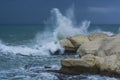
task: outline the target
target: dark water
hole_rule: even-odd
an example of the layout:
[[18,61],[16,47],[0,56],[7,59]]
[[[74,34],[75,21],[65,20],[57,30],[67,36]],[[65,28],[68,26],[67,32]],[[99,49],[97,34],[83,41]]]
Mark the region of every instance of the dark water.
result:
[[[26,25],[28,24],[24,25],[19,25],[15,24],[17,25],[11,25],[13,24],[9,25],[3,24],[4,25],[0,25],[0,39],[7,42],[15,42],[27,40],[33,39],[38,32],[42,32],[41,33],[46,29],[48,28],[46,26],[42,24],[35,25],[31,24],[33,25]],[[88,27],[88,31],[90,31],[100,29],[103,31],[107,31],[115,33],[115,34],[119,32],[119,29],[120,25],[118,24],[91,24],[89,28]],[[48,29],[50,29],[49,27]]]
[[11,25],[13,24],[9,25],[3,25],[5,24],[1,25],[0,26],[0,39],[6,42],[12,42],[12,43],[21,41],[33,39],[37,33],[38,32],[42,32],[45,28],[45,26],[41,24],[42,25]]
[[[47,31],[46,30],[46,27],[43,25],[0,25],[0,41],[1,39],[0,46],[0,80],[118,80],[120,79],[105,77],[106,76],[94,75],[89,75],[91,74],[83,75],[85,74],[77,75],[69,75],[59,74],[48,72],[46,71],[46,67],[52,69],[58,69],[62,66],[60,66],[60,61],[65,58],[70,57],[75,57],[78,55],[70,56],[56,55],[52,55],[48,52],[47,52],[46,48],[49,46],[55,49],[55,46],[50,44],[46,45],[50,40],[47,39],[49,38],[44,39],[40,37],[40,38],[36,38],[36,35],[39,33],[39,34],[44,36],[43,32]],[[101,31],[109,32],[114,33],[114,34],[119,33],[119,27],[120,25],[116,24],[106,24],[102,25],[96,24],[96,25],[91,24],[89,28],[88,27],[88,32],[90,32],[94,30],[101,29]],[[36,41],[38,41],[42,44],[43,43],[42,40],[47,42],[46,44],[44,43],[45,46],[41,48],[41,47],[42,46],[35,42],[36,39],[40,39]],[[47,30],[50,29],[54,29],[52,28],[47,28]],[[49,31],[54,31],[52,30],[51,30]],[[46,35],[48,35],[47,32]],[[39,35],[37,36],[38,37],[39,37]]]

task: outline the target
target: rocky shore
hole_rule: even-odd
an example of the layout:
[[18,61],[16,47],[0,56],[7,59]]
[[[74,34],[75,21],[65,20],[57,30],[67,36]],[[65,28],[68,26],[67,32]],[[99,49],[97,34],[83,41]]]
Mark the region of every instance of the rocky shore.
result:
[[65,49],[65,52],[69,52],[79,54],[80,58],[76,59],[72,58],[65,59],[61,61],[61,64],[62,66],[59,72],[67,74],[80,74],[84,73],[97,74],[108,76],[116,77],[120,77],[120,34],[115,35],[111,36],[106,35],[108,34],[100,33],[94,33],[96,34],[84,35],[78,35],[65,39],[61,40],[60,43]]

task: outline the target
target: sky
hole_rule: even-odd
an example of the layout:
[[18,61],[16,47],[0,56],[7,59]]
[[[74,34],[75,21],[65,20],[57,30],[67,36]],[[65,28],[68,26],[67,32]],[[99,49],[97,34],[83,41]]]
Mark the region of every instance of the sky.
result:
[[74,5],[75,18],[79,23],[79,21],[88,20],[92,22],[90,23],[101,24],[120,24],[120,0],[0,0],[0,24],[40,24],[42,23],[50,17],[51,15],[50,11],[54,8],[57,8],[64,14],[67,9],[73,5]]

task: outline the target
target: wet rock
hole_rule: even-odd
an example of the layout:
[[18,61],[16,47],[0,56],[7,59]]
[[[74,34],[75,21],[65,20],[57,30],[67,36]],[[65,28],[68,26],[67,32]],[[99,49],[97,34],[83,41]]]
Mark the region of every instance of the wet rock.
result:
[[49,69],[53,67],[45,65],[44,67],[45,69]]
[[58,55],[62,54],[60,49],[56,50],[55,52],[52,52],[50,49],[49,52],[52,56],[53,55]]
[[120,77],[120,60],[118,56],[117,55],[113,55],[104,57],[100,57],[89,54],[87,55],[86,55],[79,59],[65,59],[61,61],[61,63],[62,67],[60,71],[63,73],[68,74],[82,74],[84,73],[97,74],[109,76]]
[[85,56],[80,59],[65,59],[61,61],[61,63],[62,67],[60,71],[67,74],[76,74],[89,73],[97,73],[98,72],[95,66],[95,60],[93,59],[95,59],[93,55],[89,56]]

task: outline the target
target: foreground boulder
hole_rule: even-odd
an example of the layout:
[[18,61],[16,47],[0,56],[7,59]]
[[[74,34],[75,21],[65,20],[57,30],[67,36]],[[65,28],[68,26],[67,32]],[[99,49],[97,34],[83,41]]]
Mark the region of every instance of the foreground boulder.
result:
[[85,35],[77,35],[66,39],[60,40],[60,44],[64,47],[66,52],[75,52],[76,54],[76,51],[79,47],[80,45],[85,43],[89,42],[89,40],[87,36]]
[[84,56],[80,59],[65,59],[61,61],[62,67],[60,71],[63,73],[70,74],[80,74],[84,73],[97,74],[109,76],[120,77],[120,59],[117,55],[113,55],[104,57],[100,57],[89,54]]

